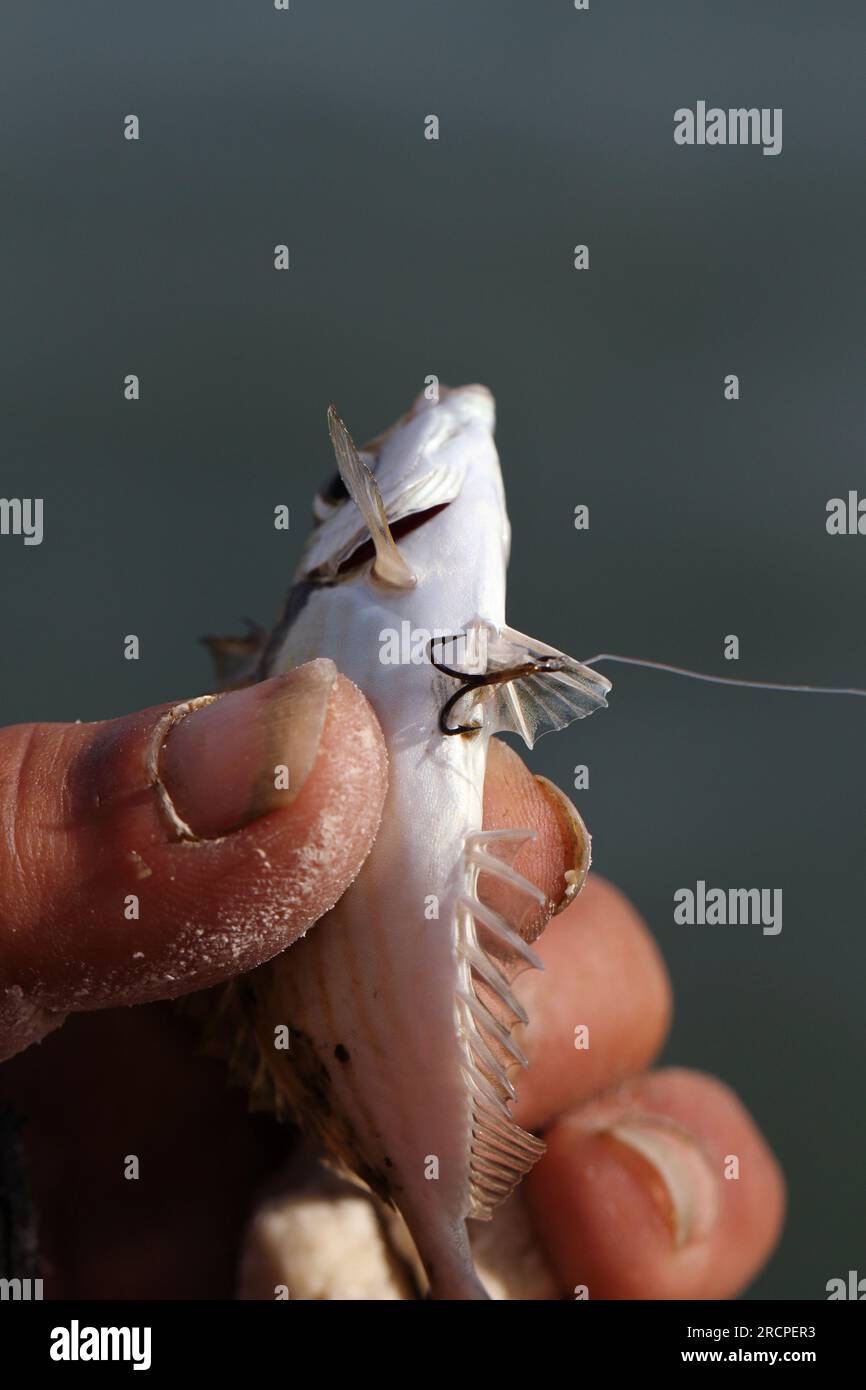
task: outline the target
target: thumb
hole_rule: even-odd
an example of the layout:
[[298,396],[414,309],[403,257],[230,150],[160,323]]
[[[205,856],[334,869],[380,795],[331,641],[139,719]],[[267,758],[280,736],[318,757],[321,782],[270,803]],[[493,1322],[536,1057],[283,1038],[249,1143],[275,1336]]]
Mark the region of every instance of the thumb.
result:
[[238,691],[155,708],[103,723],[24,725],[0,730],[0,1057],[11,1055],[57,1026],[68,1012],[177,996],[247,971],[289,946],[338,899],[362,865],[377,830],[386,788],[386,756],[379,724],[362,694],[326,660],[316,660],[289,673]]

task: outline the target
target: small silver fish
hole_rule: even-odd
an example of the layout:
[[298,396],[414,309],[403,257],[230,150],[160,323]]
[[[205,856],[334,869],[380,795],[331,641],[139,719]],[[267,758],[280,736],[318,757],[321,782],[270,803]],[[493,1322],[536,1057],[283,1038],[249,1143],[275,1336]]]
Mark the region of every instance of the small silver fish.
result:
[[[389,788],[378,838],[355,883],[307,936],[244,981],[261,1053],[276,1091],[303,1117],[333,1156],[403,1214],[436,1298],[467,1299],[487,1297],[474,1269],[465,1225],[467,1218],[488,1218],[542,1153],[545,1145],[514,1122],[508,1105],[516,1093],[510,1072],[526,1061],[511,1032],[527,1018],[510,987],[518,970],[541,963],[519,930],[526,910],[546,897],[508,862],[533,831],[482,830],[483,787],[490,734],[515,731],[528,743],[604,706],[611,684],[596,671],[505,626],[505,576],[511,536],[494,436],[494,402],[486,388],[475,385],[442,392],[435,402],[422,396],[393,428],[359,451],[332,407],[328,421],[340,473],[315,501],[316,522],[279,624],[263,647],[256,674],[263,679],[318,657],[329,657],[369,698],[383,729],[390,760]],[[579,823],[569,897],[581,887],[589,862],[589,837]],[[479,894],[479,877],[508,886],[513,911],[494,910]],[[290,1051],[274,1050],[274,1028],[289,1027]]]

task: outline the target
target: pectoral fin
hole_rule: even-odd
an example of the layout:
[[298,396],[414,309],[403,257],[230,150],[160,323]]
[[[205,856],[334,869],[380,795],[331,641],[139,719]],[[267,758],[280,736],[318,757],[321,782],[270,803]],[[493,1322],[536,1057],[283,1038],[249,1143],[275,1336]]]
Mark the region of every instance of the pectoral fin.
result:
[[232,689],[252,682],[255,678],[259,658],[267,640],[267,631],[251,619],[246,619],[248,632],[243,636],[204,636],[200,640],[209,650],[213,659],[216,677],[220,689]]
[[585,717],[607,704],[606,696],[613,686],[604,676],[554,648],[504,626],[488,644],[488,673],[499,670],[505,678],[497,690],[496,719],[499,731],[517,732],[531,749],[539,737],[548,732],[561,729],[577,719]]
[[464,682],[463,688],[456,691],[443,708],[439,729],[446,734],[471,734],[484,726],[495,732],[513,732],[519,734],[530,748],[544,733],[564,727],[606,705],[611,683],[601,674],[557,650],[506,626],[496,629],[484,622],[472,625],[472,637],[483,652],[483,672],[467,669],[465,673],[441,663],[431,651],[432,662],[442,672]]
[[348,492],[367,526],[376,551],[372,573],[384,583],[403,589],[413,588],[417,582],[415,576],[401,555],[391,533],[382,497],[373,475],[361,458],[346,426],[332,405],[328,411],[329,430],[340,474]]

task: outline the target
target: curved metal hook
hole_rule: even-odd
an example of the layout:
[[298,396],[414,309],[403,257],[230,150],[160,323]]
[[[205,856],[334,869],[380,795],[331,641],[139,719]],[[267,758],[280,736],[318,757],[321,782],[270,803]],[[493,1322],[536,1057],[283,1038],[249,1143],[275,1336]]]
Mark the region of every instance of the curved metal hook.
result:
[[483,724],[449,726],[447,720],[452,709],[464,695],[481,687],[506,684],[518,679],[543,672],[556,672],[564,669],[564,663],[554,658],[547,658],[540,661],[528,661],[518,666],[491,673],[472,675],[457,671],[437,661],[433,655],[433,644],[454,640],[454,636],[467,636],[464,632],[447,637],[432,637],[427,645],[428,658],[435,669],[462,682],[460,688],[446,701],[439,714],[439,728],[442,735],[451,736],[461,734],[472,736],[481,730]]

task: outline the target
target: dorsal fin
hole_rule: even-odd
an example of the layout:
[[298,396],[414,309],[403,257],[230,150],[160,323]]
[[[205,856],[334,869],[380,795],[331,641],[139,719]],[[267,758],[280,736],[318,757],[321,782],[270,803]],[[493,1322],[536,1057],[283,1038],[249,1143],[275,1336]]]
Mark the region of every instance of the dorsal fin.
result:
[[390,531],[384,504],[373,474],[363,461],[346,426],[332,404],[328,411],[328,424],[340,475],[351,498],[361,514],[368,529],[376,551],[373,574],[384,583],[402,589],[413,588],[417,582],[415,576],[403,558]]

